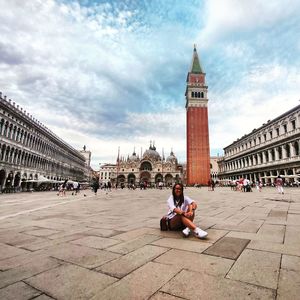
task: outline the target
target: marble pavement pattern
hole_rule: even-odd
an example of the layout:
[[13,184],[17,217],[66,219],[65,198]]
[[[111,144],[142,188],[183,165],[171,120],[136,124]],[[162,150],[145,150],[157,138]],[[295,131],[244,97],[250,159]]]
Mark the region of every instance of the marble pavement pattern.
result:
[[275,189],[266,188],[260,193],[255,190],[251,193],[234,192],[227,188],[216,188],[215,192],[208,191],[207,188],[186,188],[185,193],[197,201],[199,206],[195,222],[209,233],[207,240],[200,240],[192,236],[185,238],[178,232],[160,232],[159,227],[159,219],[166,211],[166,201],[172,190],[114,190],[108,193],[99,190],[97,197],[90,191],[85,191],[75,196],[69,192],[66,197],[58,197],[55,192],[46,192],[11,194],[0,194],[0,299],[35,299],[39,300],[54,299],[148,299],[155,300],[200,299],[299,299],[300,291],[300,189],[294,188],[286,189],[284,196],[277,194]]

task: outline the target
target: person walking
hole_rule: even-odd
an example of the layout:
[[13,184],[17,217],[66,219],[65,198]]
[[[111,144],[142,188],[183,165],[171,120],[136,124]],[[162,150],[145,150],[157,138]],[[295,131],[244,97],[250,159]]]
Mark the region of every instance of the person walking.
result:
[[277,189],[278,193],[283,194],[284,194],[283,185],[283,180],[279,174],[278,176],[275,180],[275,185]]
[[169,210],[167,216],[169,222],[169,226],[170,230],[179,231],[177,230],[182,230],[183,236],[188,237],[192,231],[197,238],[203,239],[207,237],[208,233],[196,226],[193,222],[195,215],[195,211],[197,207],[196,202],[187,196],[184,196],[183,189],[183,185],[180,183],[176,183],[173,187],[172,191],[172,195],[168,198],[167,202]]
[[96,196],[97,194],[97,192],[99,188],[99,184],[98,181],[94,181],[93,185],[92,186],[93,190],[95,194]]

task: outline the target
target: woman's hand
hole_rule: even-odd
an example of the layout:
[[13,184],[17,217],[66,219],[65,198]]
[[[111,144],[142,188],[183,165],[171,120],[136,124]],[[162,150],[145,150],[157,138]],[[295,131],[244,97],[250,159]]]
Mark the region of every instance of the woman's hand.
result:
[[184,215],[185,217],[189,217],[193,216],[193,212],[185,212]]

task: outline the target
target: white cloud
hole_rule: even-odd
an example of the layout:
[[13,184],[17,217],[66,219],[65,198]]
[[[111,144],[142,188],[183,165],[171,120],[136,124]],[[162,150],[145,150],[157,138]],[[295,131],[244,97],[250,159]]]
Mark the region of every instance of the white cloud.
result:
[[198,40],[201,41],[204,47],[208,47],[214,42],[226,36],[239,32],[245,32],[262,28],[268,28],[277,23],[292,16],[297,16],[298,12],[300,9],[300,2],[296,0],[289,0],[285,1],[279,0],[268,1],[256,0],[249,1],[231,0],[206,0],[205,3],[203,15],[206,20],[203,30],[200,32]]
[[251,70],[240,80],[239,85],[235,86],[228,90],[223,94],[216,94],[212,93],[211,97],[212,99],[209,114],[211,121],[210,131],[211,139],[210,138],[211,148],[217,148],[223,145],[223,148],[242,136],[251,132],[254,128],[258,128],[268,120],[273,119],[299,104],[300,72],[298,68],[285,67],[277,64],[264,64]]
[[[280,114],[283,109],[277,104],[283,102],[287,108],[298,104],[299,92],[299,60],[292,61],[293,57],[285,46],[290,36],[286,35],[283,43],[281,37],[282,33],[279,29],[270,37],[267,29],[262,35],[258,29],[272,28],[298,12],[299,4],[294,1],[237,1],[231,0],[219,1],[213,0],[205,1],[205,7],[199,18],[195,17],[200,2],[167,1],[131,2],[100,3],[85,7],[78,1],[35,0],[22,2],[15,0],[10,1],[0,0],[0,35],[0,72],[5,75],[0,77],[1,90],[74,147],[81,148],[85,144],[92,152],[94,167],[100,162],[115,161],[119,145],[123,155],[131,154],[134,146],[145,149],[149,146],[149,141],[155,139],[159,152],[164,147],[166,156],[172,147],[180,161],[185,161],[185,118],[184,99],[185,81],[192,53],[192,45],[199,40],[199,52],[207,74],[209,93],[210,140],[212,149],[222,148],[260,124]],[[276,50],[276,43],[263,54],[264,46],[278,40],[283,46]],[[296,36],[292,27],[287,27],[292,36]],[[234,38],[237,31],[240,38]],[[248,37],[243,39],[243,33]],[[229,41],[223,41],[229,36]]]

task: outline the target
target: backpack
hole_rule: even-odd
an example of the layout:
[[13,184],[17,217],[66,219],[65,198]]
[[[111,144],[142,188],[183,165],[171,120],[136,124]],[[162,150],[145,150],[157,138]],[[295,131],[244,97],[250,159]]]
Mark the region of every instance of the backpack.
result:
[[165,216],[163,216],[160,221],[160,227],[161,231],[168,231],[170,229],[169,226],[169,219]]

